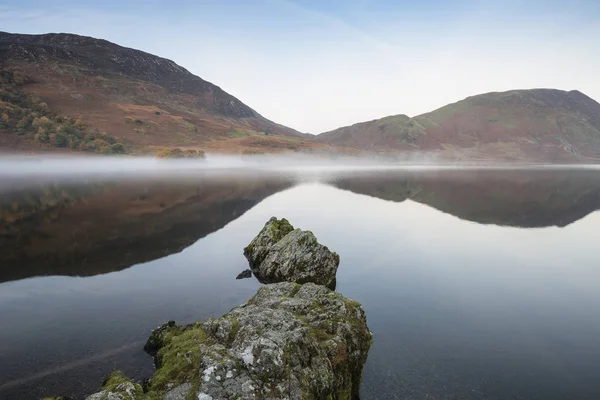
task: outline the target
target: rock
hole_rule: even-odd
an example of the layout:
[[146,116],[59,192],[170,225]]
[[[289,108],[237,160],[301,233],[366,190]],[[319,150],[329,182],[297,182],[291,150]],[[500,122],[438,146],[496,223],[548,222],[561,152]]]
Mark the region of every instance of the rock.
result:
[[252,271],[249,269],[247,269],[241,272],[241,273],[237,275],[236,279],[243,279],[250,278],[252,275]]
[[188,395],[193,388],[193,386],[189,383],[184,383],[165,393],[163,400],[185,400],[189,397]]
[[168,329],[175,326],[175,321],[169,321],[158,328],[153,330],[144,347],[145,351],[154,356],[158,348],[159,344],[164,341],[163,335],[164,335],[170,330]]
[[145,397],[142,386],[125,377],[121,372],[116,371],[105,381],[102,387],[102,391],[91,395],[86,398],[86,400],[143,400]]
[[87,400],[162,400],[273,399],[301,400],[306,399],[355,400],[359,398],[362,373],[372,341],[372,335],[367,326],[365,313],[359,303],[345,298],[329,289],[335,287],[335,277],[340,257],[318,242],[312,232],[296,229],[285,219],[271,218],[259,234],[243,251],[252,268],[238,275],[238,279],[254,274],[262,282],[279,282],[265,285],[247,302],[219,318],[178,327],[172,320],[154,330],[143,348],[154,357],[156,372],[145,384],[144,388],[118,373],[113,374],[104,384],[101,392],[89,396]]
[[152,337],[157,346],[156,361],[157,371],[148,384],[147,398],[184,399],[194,389],[193,398],[204,399],[353,399],[358,399],[362,371],[373,338],[367,326],[365,314],[359,303],[349,300],[325,287],[309,283],[303,285],[285,282],[263,286],[252,299],[219,318],[182,327],[165,324]]
[[277,220],[274,216],[265,225],[261,231],[244,250],[244,254],[248,260],[253,274],[263,283],[289,282],[304,283],[310,282],[326,286],[333,290],[336,284],[336,275],[339,264],[339,257],[335,252],[331,252],[327,247],[320,244],[312,232],[296,229],[285,219]]
[[266,257],[273,246],[289,233],[293,231],[294,227],[285,219],[277,220],[277,217],[272,217],[265,225],[259,233],[244,250],[244,254],[248,260],[251,268],[254,271],[256,267],[258,267]]

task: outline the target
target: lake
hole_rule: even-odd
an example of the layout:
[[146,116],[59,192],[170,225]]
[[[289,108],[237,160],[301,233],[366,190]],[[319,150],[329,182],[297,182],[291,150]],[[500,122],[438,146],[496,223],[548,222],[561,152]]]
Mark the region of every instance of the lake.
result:
[[98,390],[104,377],[117,368],[139,381],[153,374],[152,359],[141,349],[151,330],[169,319],[187,323],[221,315],[251,297],[260,285],[254,278],[236,280],[237,274],[249,267],[241,251],[271,216],[285,217],[296,227],[313,230],[319,241],[341,255],[336,291],[363,304],[374,340],[364,372],[362,388],[363,399],[600,399],[600,312],[600,264],[597,250],[600,237],[600,170],[592,168],[423,168],[360,164],[314,166],[222,161],[205,166],[126,162],[87,168],[84,161],[60,161],[45,163],[4,161],[0,179],[0,399],[32,399],[59,394],[79,399]]

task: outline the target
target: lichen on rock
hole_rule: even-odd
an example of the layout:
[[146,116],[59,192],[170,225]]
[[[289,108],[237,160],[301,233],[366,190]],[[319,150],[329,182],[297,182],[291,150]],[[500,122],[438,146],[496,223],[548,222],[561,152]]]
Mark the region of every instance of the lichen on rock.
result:
[[156,372],[143,388],[118,373],[113,374],[105,383],[102,391],[91,396],[86,400],[218,400],[223,399],[358,400],[363,368],[372,342],[372,335],[367,326],[366,317],[361,305],[331,290],[335,285],[335,278],[340,257],[318,242],[312,232],[296,229],[285,219],[271,218],[259,234],[244,250],[255,277],[264,282],[278,282],[262,286],[251,299],[222,316],[180,327],[172,320],[154,330],[143,348],[154,357]]
[[244,254],[249,261],[251,269],[253,270],[260,265],[269,252],[271,248],[285,236],[294,230],[294,227],[290,224],[288,220],[284,218],[280,220],[273,216],[265,225],[260,232],[244,250]]
[[[360,305],[324,287],[310,283],[303,285],[285,282],[264,286],[245,304],[234,309],[220,318],[182,327],[173,326],[162,330],[158,346],[156,375],[148,382],[149,398],[185,398],[192,393],[196,398],[229,399],[263,399],[267,398],[292,399],[353,399],[358,397],[363,367],[373,338],[367,326],[365,314]],[[176,391],[181,397],[172,397]]]
[[336,284],[336,275],[340,260],[338,255],[319,243],[312,232],[296,229],[285,219],[278,220],[273,216],[258,234],[244,250],[244,254],[248,260],[253,274],[263,283],[289,282],[304,283],[310,282],[326,286],[333,290]]
[[86,398],[86,400],[141,400],[145,399],[145,395],[141,386],[123,375],[120,371],[117,371],[112,373],[110,377],[106,379],[102,387],[102,391],[91,395]]

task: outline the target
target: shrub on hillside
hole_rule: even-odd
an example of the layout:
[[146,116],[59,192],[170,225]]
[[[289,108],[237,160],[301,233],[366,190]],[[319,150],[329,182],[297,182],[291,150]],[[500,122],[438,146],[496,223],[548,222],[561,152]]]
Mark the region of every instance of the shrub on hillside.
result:
[[113,143],[110,148],[113,154],[124,154],[126,151],[125,146],[121,143]]
[[205,158],[205,153],[201,150],[187,150],[183,151],[178,148],[162,148],[157,151],[156,156],[157,158],[166,159],[173,159],[194,158]]
[[50,143],[57,147],[67,147],[87,151],[101,151],[106,152],[107,147],[114,153],[120,154],[127,152],[123,145],[117,146],[116,151],[110,147],[117,142],[114,138],[107,134],[87,127],[82,119],[76,119],[57,115],[51,112],[48,105],[35,95],[26,92],[21,87],[30,81],[21,72],[0,69],[0,123],[2,127],[19,135],[25,136],[42,143]]
[[188,158],[205,158],[205,152],[201,150],[186,150],[184,153],[185,157]]
[[58,147],[67,147],[68,143],[68,139],[66,135],[63,133],[58,133],[55,135],[54,142],[55,146]]

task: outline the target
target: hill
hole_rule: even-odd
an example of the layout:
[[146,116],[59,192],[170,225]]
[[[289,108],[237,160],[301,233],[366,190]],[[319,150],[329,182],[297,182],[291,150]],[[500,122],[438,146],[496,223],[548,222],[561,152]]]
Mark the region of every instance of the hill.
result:
[[342,145],[367,150],[422,150],[468,158],[483,158],[564,160],[590,157],[595,158],[600,157],[600,104],[578,91],[565,91],[550,89],[534,89],[490,93],[473,96],[425,114],[412,118],[405,115],[398,115],[356,124],[320,134],[317,140],[334,145]]
[[7,134],[0,135],[0,147],[21,150],[36,148],[69,147],[81,150],[97,150],[106,148],[106,143],[94,141],[101,140],[109,144],[120,143],[134,152],[160,146],[230,151],[272,151],[322,148],[326,146],[312,142],[310,136],[270,121],[219,87],[196,76],[172,61],[140,51],[120,46],[104,40],[70,34],[23,35],[0,32],[0,130]]

